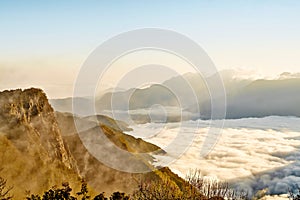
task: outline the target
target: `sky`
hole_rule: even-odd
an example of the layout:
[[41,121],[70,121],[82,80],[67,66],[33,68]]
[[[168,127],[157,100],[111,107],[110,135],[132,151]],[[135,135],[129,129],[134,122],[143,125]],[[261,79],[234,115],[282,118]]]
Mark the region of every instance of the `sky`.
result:
[[283,72],[300,72],[300,0],[256,0],[248,1],[218,0],[164,1],[123,1],[119,0],[103,1],[90,0],[86,1],[73,1],[69,0],[61,1],[34,1],[0,0],[0,90],[12,88],[40,87],[45,90],[50,98],[72,96],[73,84],[83,63],[91,52],[103,42],[120,33],[141,28],[152,27],[172,30],[187,36],[198,43],[209,55],[219,70],[228,69],[242,69],[265,76],[274,76]]

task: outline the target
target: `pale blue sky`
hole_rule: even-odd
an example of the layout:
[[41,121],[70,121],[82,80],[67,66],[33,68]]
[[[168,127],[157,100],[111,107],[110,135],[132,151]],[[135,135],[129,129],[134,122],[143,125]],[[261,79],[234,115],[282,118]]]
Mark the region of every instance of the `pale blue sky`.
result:
[[[93,0],[87,1],[32,1],[0,0],[0,70],[4,71],[0,77],[0,89],[11,87],[25,87],[31,84],[43,87],[47,90],[50,85],[72,85],[81,64],[93,49],[110,37],[125,31],[147,27],[154,27],[170,29],[186,35],[200,44],[207,52],[219,69],[234,68],[241,68],[258,72],[267,75],[273,75],[285,71],[295,72],[300,70],[300,0],[282,0],[222,1],[212,0],[202,1],[198,0],[192,1],[100,1]],[[41,78],[36,80],[32,73],[33,69]],[[61,91],[51,96],[60,96],[65,92]],[[25,76],[25,80],[18,81]],[[58,70],[61,75],[56,75]],[[55,83],[52,78],[56,77]],[[18,80],[14,80],[16,76]]]

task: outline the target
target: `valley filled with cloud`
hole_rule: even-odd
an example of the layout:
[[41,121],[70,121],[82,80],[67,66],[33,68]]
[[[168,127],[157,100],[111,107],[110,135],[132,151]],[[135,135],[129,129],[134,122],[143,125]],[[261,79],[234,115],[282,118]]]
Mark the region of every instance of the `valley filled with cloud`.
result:
[[[224,127],[216,145],[209,155],[205,158],[200,158],[200,150],[204,140],[210,127],[210,122],[202,120],[182,122],[182,123],[163,124],[151,123],[133,126],[134,131],[127,133],[133,135],[143,133],[143,139],[159,146],[164,149],[168,147],[177,136],[179,134],[195,134],[194,140],[185,153],[179,158],[175,158],[171,148],[166,155],[156,156],[158,166],[173,160],[170,167],[173,171],[179,174],[183,177],[192,169],[200,169],[203,175],[211,178],[215,178],[235,183],[235,187],[247,189],[250,194],[254,194],[258,191],[267,188],[269,194],[282,194],[287,193],[288,189],[294,187],[296,183],[300,183],[300,162],[298,162],[300,141],[299,133],[300,129],[300,118],[292,117],[283,117],[271,116],[264,118],[250,118],[226,120]],[[185,143],[181,141],[177,141],[176,146],[175,152]],[[214,125],[214,121],[212,121],[212,128]]]

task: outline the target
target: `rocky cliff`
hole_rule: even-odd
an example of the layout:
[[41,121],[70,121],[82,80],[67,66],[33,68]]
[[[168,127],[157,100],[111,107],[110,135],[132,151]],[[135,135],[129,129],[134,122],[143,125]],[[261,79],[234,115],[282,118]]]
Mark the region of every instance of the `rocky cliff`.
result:
[[[167,168],[144,174],[132,174],[109,168],[92,156],[82,143],[79,134],[93,135],[97,134],[97,130],[101,129],[106,137],[115,145],[119,148],[132,153],[151,152],[156,151],[159,153],[164,153],[159,147],[128,135],[124,134],[122,130],[130,130],[124,123],[118,122],[106,116],[93,116],[82,118],[76,117],[71,114],[55,112],[49,103],[45,94],[42,90],[33,88],[24,90],[16,90],[0,92],[0,176],[8,180],[8,185],[14,185],[14,194],[16,199],[23,199],[25,195],[26,190],[36,194],[40,194],[54,185],[59,185],[63,182],[68,181],[73,189],[77,192],[80,185],[80,180],[83,176],[93,191],[110,193],[116,191],[121,191],[129,193],[136,189],[139,181],[143,179],[163,179],[167,177],[174,181],[176,184],[180,184],[184,181]],[[78,133],[74,123],[75,117],[83,127],[90,127],[83,132]],[[144,158],[147,163],[151,162],[152,158],[150,155]],[[110,154],[106,156],[115,156]]]
[[76,181],[79,177],[79,175],[76,162],[69,150],[64,143],[52,108],[47,99],[46,95],[41,89],[33,89],[5,91],[0,93],[0,140],[1,144],[0,149],[0,166],[0,175],[8,180],[17,190],[17,195],[23,193],[27,190],[37,192],[53,185],[58,184],[68,179]]

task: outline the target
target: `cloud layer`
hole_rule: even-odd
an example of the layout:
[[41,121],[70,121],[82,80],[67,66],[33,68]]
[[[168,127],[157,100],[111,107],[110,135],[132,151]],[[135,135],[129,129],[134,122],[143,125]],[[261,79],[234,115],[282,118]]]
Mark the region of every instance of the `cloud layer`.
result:
[[[295,183],[300,183],[300,162],[297,161],[300,154],[299,150],[300,142],[300,118],[290,117],[278,117],[273,116],[260,119],[254,118],[231,120],[226,120],[222,135],[219,139],[217,144],[207,158],[200,158],[200,151],[202,144],[209,129],[209,121],[192,121],[179,123],[165,124],[150,124],[138,125],[131,127],[135,130],[131,134],[142,138],[161,147],[169,149],[167,156],[163,156],[157,157],[158,165],[171,160],[175,160],[169,167],[175,172],[184,177],[190,169],[200,169],[204,175],[214,177],[231,182],[239,182],[235,187],[243,187],[253,194],[262,189],[268,188],[268,193],[273,194],[278,194],[287,193],[287,189],[293,187]],[[186,152],[178,159],[174,157],[186,142],[174,140],[178,134],[188,134],[187,141],[192,134],[195,133],[195,140],[188,148]],[[212,121],[212,126],[216,122]],[[172,142],[177,144],[170,145]],[[171,146],[175,148],[169,148]]]

